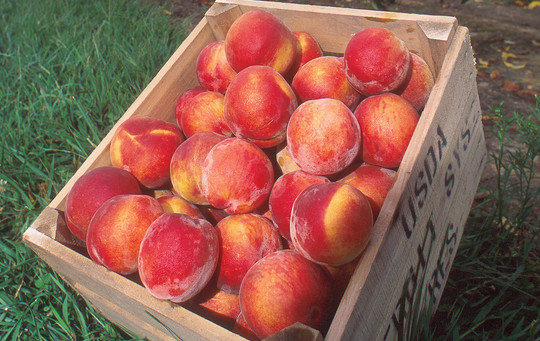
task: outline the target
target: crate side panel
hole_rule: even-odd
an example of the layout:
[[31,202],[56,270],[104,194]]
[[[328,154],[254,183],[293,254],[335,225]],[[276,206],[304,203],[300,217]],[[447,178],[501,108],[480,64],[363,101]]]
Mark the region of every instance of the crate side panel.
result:
[[191,87],[198,85],[194,66],[199,53],[207,44],[215,40],[212,31],[204,18],[177,49],[139,96],[115,124],[76,172],[52,201],[50,206],[63,211],[66,197],[76,180],[86,172],[97,167],[110,165],[109,146],[112,138],[119,125],[132,116],[137,115],[149,115],[170,122],[175,122],[174,113],[175,104],[180,94]]
[[[216,339],[229,340],[244,340],[241,337],[197,315],[178,305],[168,301],[154,298],[149,293],[142,285],[106,269],[102,266],[96,264],[88,258],[51,239],[33,228],[29,228],[24,235],[24,240],[27,245],[72,287],[76,290],[82,285],[110,303],[118,306],[122,309],[129,312],[146,323],[164,332],[168,332],[167,328],[185,339],[203,339],[212,340]],[[114,323],[122,324],[123,320],[110,320]],[[149,313],[159,320],[152,318]]]
[[[390,193],[381,213],[387,213],[382,218],[389,226],[380,246],[372,267],[367,269],[368,275],[356,271],[334,320],[329,333],[329,340],[346,339],[382,339],[392,327],[395,308],[403,299],[404,291],[411,267],[416,270],[423,260],[432,259],[437,263],[437,254],[445,244],[444,232],[450,224],[457,230],[462,229],[464,221],[454,221],[469,213],[470,198],[474,196],[485,159],[485,148],[481,123],[475,77],[474,63],[467,29],[460,28],[450,49],[438,82],[424,112],[399,170],[393,190],[398,191]],[[466,138],[477,144],[478,148],[460,149]],[[463,191],[452,190],[450,198],[446,195],[450,185]],[[470,162],[457,164],[456,158],[463,160],[471,158]],[[446,278],[439,278],[443,284]],[[433,270],[426,267],[427,272]]]
[[74,289],[96,310],[110,321],[115,321],[116,324],[129,331],[141,337],[151,340],[155,340],[172,341],[177,340],[169,333],[165,333],[133,315],[121,307],[105,299],[82,285],[78,285]]

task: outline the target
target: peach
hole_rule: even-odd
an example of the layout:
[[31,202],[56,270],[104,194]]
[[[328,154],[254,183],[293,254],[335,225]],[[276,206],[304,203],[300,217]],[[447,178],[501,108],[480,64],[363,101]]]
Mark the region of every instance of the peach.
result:
[[124,194],[141,194],[141,190],[138,182],[132,174],[125,170],[119,168],[107,166],[103,166],[91,170],[79,177],[73,185],[67,196],[65,206],[65,215],[66,223],[70,231],[80,240],[85,241],[89,224],[94,214],[101,205],[109,199],[117,195]]
[[225,43],[223,40],[219,40],[206,45],[199,54],[196,63],[196,75],[199,82],[203,87],[209,90],[224,93],[232,80],[236,75],[236,73],[229,64],[225,52]]
[[386,197],[394,182],[396,171],[366,163],[360,163],[352,171],[341,179],[339,181],[353,186],[361,191],[367,198],[372,209],[374,221],[376,220]]
[[324,265],[323,267],[327,272],[330,276],[333,287],[334,309],[337,309],[344,294],[352,277],[361,258],[361,255],[352,261],[347,263],[340,266],[334,266]]
[[232,135],[232,133],[224,118],[224,95],[218,92],[212,91],[205,91],[194,96],[186,102],[184,108],[180,123],[183,132],[187,139],[198,132],[205,131],[211,131],[227,137]]
[[323,56],[323,52],[319,44],[313,36],[307,32],[301,31],[293,31],[293,35],[294,35],[297,41],[297,51],[295,60],[293,64],[289,70],[286,77],[287,80],[291,80],[299,69],[310,60]]
[[270,221],[257,214],[249,213],[241,214],[231,215],[221,220],[216,226],[220,237],[221,247],[221,258],[217,270],[217,288],[231,294],[238,294],[242,280],[249,269],[260,259],[275,251],[281,249],[281,245],[280,236],[278,232]]
[[410,64],[410,56],[409,51],[404,42],[388,29],[375,27],[371,27],[363,30],[355,34],[349,41],[344,52],[344,59],[345,73],[349,81],[354,88],[364,96],[370,96],[392,91],[396,90],[404,81],[407,75]]
[[263,339],[295,323],[299,322],[319,330],[326,328],[329,318],[329,310],[332,298],[331,286],[329,277],[320,266],[306,259],[296,252],[291,250],[279,250],[263,258],[253,265],[246,275],[241,285],[239,297],[241,310],[247,324],[258,337]]
[[308,187],[316,183],[320,183],[329,182],[329,180],[322,176],[315,175],[299,170],[281,175],[275,182],[269,197],[269,207],[273,222],[277,227],[281,235],[286,239],[290,241],[290,220],[293,203],[301,192]]
[[349,262],[358,257],[367,245],[370,238],[373,225],[372,211],[368,200],[357,188],[344,183],[335,182],[311,185],[300,194],[294,203],[292,208],[290,226],[291,239],[295,249],[303,256],[312,261],[323,265],[339,266]]
[[171,183],[175,192],[180,196],[190,202],[199,205],[208,205],[206,198],[201,192],[203,163],[210,150],[218,143],[227,138],[214,132],[200,132],[194,134],[186,140],[176,149],[171,158],[170,171]]
[[177,100],[177,101],[175,105],[175,119],[178,126],[181,127],[181,120],[184,110],[187,101],[199,93],[207,91],[207,89],[201,86],[197,86],[190,88],[182,93]]
[[387,168],[395,168],[399,166],[413,134],[419,119],[419,115],[409,102],[397,95],[392,93],[386,93],[381,95],[371,96],[362,101],[357,108],[354,113],[360,125],[362,134],[362,147],[360,153],[361,159],[366,162],[375,165]]
[[230,294],[217,288],[211,281],[202,291],[191,300],[193,304],[192,310],[198,314],[212,321],[230,329],[233,327],[239,314],[241,313],[238,295]]
[[293,159],[303,171],[318,175],[327,175],[339,172],[351,164],[357,156],[360,148],[361,138],[361,133],[359,125],[352,113],[344,103],[335,99],[324,98],[303,102],[292,115],[287,130],[287,145]]
[[205,217],[206,221],[207,220],[215,226],[218,223],[223,219],[230,215],[224,211],[226,210],[213,208],[214,207],[207,205],[203,205],[205,206],[198,206],[200,210]]
[[202,193],[210,204],[216,208],[223,209],[229,214],[249,213],[262,205],[267,199],[274,181],[274,173],[272,163],[266,154],[256,145],[247,140],[235,137],[231,137],[220,142],[211,149],[204,161],[202,175]]
[[156,118],[145,116],[133,116],[120,124],[113,136],[110,145],[110,157],[112,165],[126,170],[132,173],[143,186],[153,189],[164,185],[170,180],[170,174],[169,169],[171,158],[175,150],[184,140],[182,133],[176,125]]
[[411,62],[409,75],[400,88],[394,92],[399,95],[411,103],[412,106],[420,113],[426,103],[434,85],[434,77],[428,65],[423,58],[413,53],[410,53],[411,57]]
[[271,67],[281,74],[284,75],[292,65],[296,57],[296,53],[297,43],[294,34],[274,15],[268,12],[260,10],[252,10],[243,14],[234,21],[227,33],[225,39],[225,51],[228,62],[235,71],[239,72],[248,67],[254,65],[263,65]]
[[201,219],[193,219],[186,215],[174,213],[164,213],[150,225],[141,243],[138,264],[140,279],[147,290],[156,298],[169,300],[176,303],[182,303],[192,298],[204,289],[211,279],[216,268],[219,255],[219,238],[216,230],[208,221]]
[[293,112],[297,106],[296,96],[287,81],[275,70],[267,66],[251,66],[238,73],[229,86],[224,101],[224,112],[225,120],[235,136],[248,139],[264,148],[275,146],[285,140],[287,124]]
[[157,199],[162,208],[164,212],[169,212],[174,213],[185,214],[189,216],[194,219],[206,219],[202,213],[197,206],[182,198],[173,194],[168,196],[162,196]]
[[294,77],[291,84],[293,89],[297,95],[300,102],[303,102],[314,99],[327,98],[333,98],[342,101],[352,112],[360,102],[361,96],[351,85],[345,75],[343,58],[332,56],[323,56],[311,60],[300,68]]
[[91,259],[112,271],[125,275],[131,274],[137,271],[137,267],[140,244],[149,226],[159,217],[163,214],[163,210],[157,200],[147,195],[138,195],[128,194],[126,195],[118,195],[108,200],[97,210],[89,224],[86,241],[88,253]]

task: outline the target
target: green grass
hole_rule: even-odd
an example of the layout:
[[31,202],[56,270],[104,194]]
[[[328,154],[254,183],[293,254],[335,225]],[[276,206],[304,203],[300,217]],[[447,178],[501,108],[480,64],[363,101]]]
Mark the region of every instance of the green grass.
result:
[[[0,1],[0,119],[2,130],[0,139],[0,289],[0,340],[128,340],[137,338],[110,323],[91,307],[31,251],[21,242],[21,234],[60,190],[106,133],[148,83],[186,35],[185,25],[167,16],[163,8],[133,1]],[[540,337],[540,261],[538,217],[531,212],[539,205],[537,161],[540,145],[540,102],[530,112],[506,116],[497,107],[490,112],[492,132],[500,142],[498,151],[491,156],[490,162],[497,171],[495,186],[480,187],[438,310],[429,323],[429,313],[418,309],[410,339],[457,340],[534,340]]]
[[540,192],[538,165],[540,150],[540,98],[537,98],[536,106],[527,114],[504,115],[499,107],[493,109],[489,116],[493,125],[490,131],[499,141],[498,151],[492,153],[490,161],[496,171],[496,176],[492,186],[479,189],[480,198],[472,210],[439,308],[430,328],[436,330],[438,338],[456,340],[540,340],[540,230],[538,211]]
[[129,335],[107,321],[90,307],[21,242],[21,233],[37,216],[63,186],[115,122],[131,104],[186,36],[186,30],[182,22],[171,20],[160,7],[146,5],[133,1],[18,1],[0,0],[0,121],[2,129],[0,138],[0,288],[0,340],[132,339]]

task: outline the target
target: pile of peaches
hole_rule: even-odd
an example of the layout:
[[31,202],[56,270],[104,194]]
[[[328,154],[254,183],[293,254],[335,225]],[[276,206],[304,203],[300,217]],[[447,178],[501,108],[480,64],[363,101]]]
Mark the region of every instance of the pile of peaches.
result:
[[433,75],[423,59],[409,51],[404,43],[389,30],[382,28],[367,28],[352,36],[342,57],[325,55],[314,37],[307,32],[291,31],[276,16],[261,10],[245,12],[234,22],[224,40],[211,43],[200,52],[195,67],[199,85],[182,93],[175,106],[175,124],[145,115],[133,116],[119,125],[110,143],[111,166],[97,167],[78,178],[67,197],[65,211],[67,225],[74,235],[83,241],[92,260],[119,274],[128,275],[138,273],[141,282],[153,296],[180,304],[251,339],[264,338],[296,322],[300,322],[325,332],[358,261],[370,238],[374,224],[434,83]]

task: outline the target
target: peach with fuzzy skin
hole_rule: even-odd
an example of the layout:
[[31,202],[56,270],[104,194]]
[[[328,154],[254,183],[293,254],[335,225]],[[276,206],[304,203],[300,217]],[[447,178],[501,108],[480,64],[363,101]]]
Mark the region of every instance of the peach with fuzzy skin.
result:
[[332,56],[323,56],[311,60],[300,68],[292,80],[292,87],[298,97],[300,102],[304,102],[310,100],[324,98],[333,98],[342,101],[350,110],[354,110],[360,101],[361,96],[351,85],[345,75],[343,58]]
[[201,219],[193,219],[186,215],[173,213],[164,213],[150,225],[141,243],[138,261],[139,272],[142,283],[153,296],[160,299],[165,299],[177,303],[185,302],[201,292],[210,281],[216,268],[219,255],[219,238],[216,230],[208,221]]
[[295,60],[293,64],[289,70],[285,79],[292,80],[297,71],[305,64],[309,61],[318,57],[323,56],[323,52],[319,44],[312,35],[307,32],[301,31],[292,31],[297,41],[297,52]]
[[297,44],[296,39],[292,32],[274,15],[268,12],[260,10],[252,10],[243,14],[235,20],[227,32],[225,40],[225,51],[228,62],[235,71],[239,72],[248,67],[254,65],[263,65],[271,67],[281,74],[284,75],[292,65],[296,56],[296,50]]
[[238,294],[242,280],[249,269],[260,259],[282,248],[281,243],[280,236],[278,232],[270,221],[257,214],[247,213],[249,214],[241,214],[231,215],[221,220],[216,226],[220,236],[221,248],[221,257],[216,271],[217,275],[217,287],[226,292],[232,294]]
[[410,56],[409,51],[404,42],[400,39],[392,32],[384,28],[371,27],[363,30],[354,35],[350,40],[347,45],[344,52],[344,59],[345,73],[349,81],[354,88],[364,96],[370,96],[392,91],[396,90],[404,81],[407,75],[410,64]]
[[205,219],[205,217],[197,206],[182,198],[174,195],[168,196],[162,196],[157,199],[164,211],[165,212],[176,213],[181,214],[185,214],[189,216],[194,219]]
[[351,164],[357,156],[360,148],[361,138],[361,133],[359,125],[352,113],[344,103],[335,99],[324,98],[303,102],[292,115],[287,130],[287,147],[293,159],[300,168],[309,173],[320,175],[327,175],[339,172]]
[[181,120],[185,106],[188,100],[200,93],[203,92],[207,91],[207,89],[201,86],[196,86],[191,88],[190,88],[182,93],[177,100],[176,104],[175,105],[175,119],[178,126],[181,127]]
[[231,81],[236,75],[236,73],[228,63],[225,52],[225,43],[223,40],[219,40],[206,45],[199,54],[196,63],[196,75],[199,82],[203,87],[209,90],[224,93]]
[[201,181],[203,194],[211,205],[219,209],[223,209],[229,214],[248,213],[260,207],[268,198],[274,179],[273,165],[267,155],[256,145],[247,140],[235,137],[231,137],[220,142],[211,149],[204,161]]
[[124,194],[141,194],[141,190],[138,182],[134,176],[129,172],[119,168],[107,166],[102,166],[89,171],[77,179],[67,196],[65,207],[65,215],[66,223],[70,231],[80,240],[85,241],[89,224],[94,214],[101,205],[109,199],[117,195]]
[[159,217],[163,214],[163,210],[157,200],[147,195],[129,195],[118,195],[108,200],[97,210],[89,224],[87,236],[87,250],[91,259],[112,271],[125,275],[131,274],[137,271],[137,266],[140,244],[149,226]]
[[290,226],[291,239],[295,249],[303,256],[317,263],[326,265],[339,266],[349,262],[358,257],[367,245],[370,238],[373,225],[372,211],[368,200],[359,190],[352,186],[344,183],[335,182],[311,185],[300,194],[294,203],[292,209]]
[[366,162],[375,165],[387,168],[395,168],[399,166],[413,134],[419,119],[419,115],[409,102],[397,95],[392,93],[386,93],[381,95],[371,96],[362,101],[357,108],[354,113],[360,125],[362,133],[362,147],[360,153],[361,159]]
[[176,149],[184,140],[184,136],[178,127],[174,124],[156,118],[145,116],[133,116],[122,123],[113,135],[110,145],[110,157],[112,165],[126,170],[133,174],[142,185],[151,189],[160,187],[167,183],[170,178],[169,168],[172,155]]
[[320,266],[306,259],[296,252],[291,250],[279,250],[259,260],[248,272],[242,282],[239,295],[241,310],[247,324],[258,337],[263,339],[295,323],[299,322],[319,330],[324,329],[328,322],[332,296],[330,280],[328,276]]
[[385,199],[393,184],[396,175],[396,171],[366,163],[361,163],[354,168],[351,172],[341,179],[339,181],[353,186],[361,191],[367,198],[372,209],[374,221],[378,216]]
[[293,203],[303,190],[312,185],[318,183],[330,182],[328,179],[322,176],[315,175],[299,170],[293,172],[287,173],[279,177],[275,182],[269,197],[269,205],[272,218],[280,233],[284,238],[290,241],[290,220]]
[[227,138],[214,132],[200,132],[194,134],[182,143],[175,151],[171,159],[170,168],[171,183],[176,193],[183,198],[192,203],[199,205],[208,205],[206,198],[201,192],[203,163],[210,150],[218,143]]
[[224,117],[224,95],[218,92],[212,91],[205,91],[194,96],[186,102],[180,123],[183,132],[187,139],[198,132],[206,131],[210,131],[227,137],[233,135]]
[[264,148],[275,146],[284,141],[288,122],[291,115],[297,106],[297,99],[292,89],[285,79],[273,69],[267,66],[251,66],[238,73],[231,83],[225,95],[224,104],[224,112],[225,120],[235,136],[245,138]]
[[411,63],[409,75],[402,85],[395,93],[399,95],[411,103],[412,106],[420,113],[426,103],[434,85],[434,76],[424,59],[414,53],[410,53],[411,57]]

